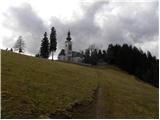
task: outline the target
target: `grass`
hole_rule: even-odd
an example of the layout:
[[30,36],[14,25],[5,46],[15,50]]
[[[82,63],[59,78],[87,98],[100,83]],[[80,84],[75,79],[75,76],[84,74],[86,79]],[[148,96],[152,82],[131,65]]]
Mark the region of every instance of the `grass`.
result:
[[[158,89],[148,84],[136,79],[134,76],[129,75],[124,72],[120,71],[116,71],[112,69],[107,69],[104,71],[100,73],[104,75],[103,79],[101,79],[102,88],[104,93],[103,101],[106,106],[107,109],[104,110],[105,117],[110,118],[158,118],[159,116],[159,106],[158,104],[159,100],[158,95],[159,97]],[[106,81],[106,78],[110,78],[108,79]]]
[[[158,118],[159,114],[158,107],[158,89],[148,84],[136,79],[135,77],[128,74],[120,70],[110,66],[101,68],[102,67],[88,67],[72,64],[36,58],[31,57],[10,52],[2,51],[1,53],[2,63],[1,83],[2,99],[2,118],[44,118],[59,111],[64,114],[70,116],[71,112],[66,111],[73,108],[71,107],[76,103],[80,103],[84,101],[92,101],[94,92],[98,85],[102,88],[102,94],[100,98],[99,98],[102,105],[104,106],[100,108],[102,113],[102,118]],[[96,114],[92,112],[95,107],[91,108],[93,109],[83,111],[83,115],[91,114],[89,115]]]

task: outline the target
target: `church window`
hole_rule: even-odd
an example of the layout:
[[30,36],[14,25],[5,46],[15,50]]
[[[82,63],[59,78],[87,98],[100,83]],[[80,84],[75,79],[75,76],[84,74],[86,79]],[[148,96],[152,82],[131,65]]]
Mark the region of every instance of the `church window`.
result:
[[69,50],[71,50],[71,45],[69,45]]

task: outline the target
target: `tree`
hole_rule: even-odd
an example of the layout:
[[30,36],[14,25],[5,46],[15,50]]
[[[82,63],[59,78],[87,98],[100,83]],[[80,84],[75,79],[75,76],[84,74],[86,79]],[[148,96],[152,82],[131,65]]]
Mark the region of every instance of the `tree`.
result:
[[98,56],[97,49],[93,49],[95,50],[91,52],[90,63],[93,65],[97,65],[98,60]]
[[105,50],[103,50],[102,53],[102,58],[107,64],[107,54]]
[[88,49],[86,49],[84,55],[84,63],[90,63],[90,50]]
[[57,46],[56,35],[56,31],[54,27],[51,28],[50,41],[50,51],[52,54],[52,59],[53,61],[53,57],[55,50],[56,52]]
[[101,50],[99,50],[98,53],[98,59],[102,59],[103,55]]
[[44,37],[41,44],[40,52],[40,56],[43,58],[48,58],[49,56],[49,43],[46,31],[44,34]]
[[90,51],[90,55],[95,49],[99,49],[95,47],[97,46],[95,44],[91,44],[91,46],[90,44],[88,50]]
[[22,40],[22,36],[19,36],[19,37],[15,44],[13,48],[16,49],[14,50],[20,52],[18,53],[24,52],[25,44],[26,43]]
[[144,53],[142,50],[135,47],[129,46],[126,44],[121,45],[123,46],[117,45],[111,45],[113,44],[109,45],[107,52],[107,60],[109,64],[115,65],[120,68],[126,71],[130,74],[132,74],[144,81],[148,82],[157,87],[159,86],[159,60],[155,58],[157,57],[152,56],[150,52]]
[[108,47],[107,52],[107,61],[106,62],[110,64],[113,64],[115,59],[115,52],[114,47],[111,43]]
[[40,57],[40,54],[38,53],[34,56],[36,57]]

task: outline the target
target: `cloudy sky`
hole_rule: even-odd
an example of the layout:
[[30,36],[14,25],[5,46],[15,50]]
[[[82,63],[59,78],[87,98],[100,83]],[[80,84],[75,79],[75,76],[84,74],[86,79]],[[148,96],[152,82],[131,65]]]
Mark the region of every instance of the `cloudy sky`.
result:
[[18,37],[21,35],[26,44],[26,53],[34,55],[34,54],[38,53],[43,35],[45,31],[50,35],[50,30],[53,25],[56,29],[57,33],[58,49],[55,55],[64,47],[64,43],[67,36],[67,31],[70,30],[72,38],[73,45],[73,49],[78,51],[86,48],[92,44],[96,44],[98,48],[107,49],[109,43],[116,44],[122,44],[127,43],[138,47],[145,51],[149,50],[154,55],[158,57],[159,39],[159,19],[158,0],[5,0],[0,2],[0,41],[1,39],[0,47],[4,49],[13,47],[14,44]]

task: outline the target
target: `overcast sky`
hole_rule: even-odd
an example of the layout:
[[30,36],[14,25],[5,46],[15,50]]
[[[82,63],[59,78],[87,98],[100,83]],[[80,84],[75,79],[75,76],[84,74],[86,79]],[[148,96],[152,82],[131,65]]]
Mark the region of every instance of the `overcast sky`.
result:
[[13,47],[14,43],[19,38],[17,37],[21,35],[26,44],[26,52],[33,55],[38,53],[43,35],[45,31],[47,32],[49,37],[51,27],[53,26],[56,28],[57,34],[58,49],[56,55],[58,54],[60,50],[64,47],[64,43],[66,39],[68,30],[70,30],[73,44],[73,50],[79,51],[86,48],[92,44],[96,44],[100,48],[107,49],[109,43],[116,44],[122,44],[127,43],[138,47],[145,51],[149,50],[154,55],[158,57],[159,47],[159,19],[158,0],[5,0],[0,2],[0,38],[1,42],[0,47],[4,49]]

